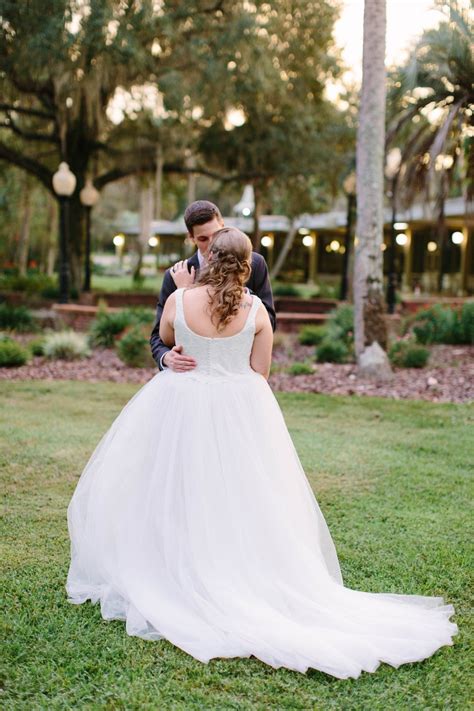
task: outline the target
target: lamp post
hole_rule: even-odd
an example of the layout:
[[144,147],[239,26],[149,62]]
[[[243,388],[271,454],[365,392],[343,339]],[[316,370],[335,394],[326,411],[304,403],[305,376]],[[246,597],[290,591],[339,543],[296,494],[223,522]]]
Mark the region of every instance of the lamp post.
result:
[[388,153],[386,161],[385,174],[389,181],[391,186],[390,193],[392,213],[391,218],[391,227],[389,249],[388,259],[389,263],[388,268],[387,301],[388,313],[393,314],[395,310],[397,282],[396,259],[396,230],[395,226],[396,220],[396,203],[398,180],[401,163],[401,153],[400,149],[396,147]]
[[88,178],[83,189],[80,192],[80,200],[85,209],[85,214],[86,218],[85,225],[85,258],[84,275],[83,292],[90,292],[91,288],[91,210],[97,203],[100,197],[99,193],[94,186],[91,179]]
[[125,242],[125,236],[121,233],[117,233],[113,239],[113,243],[116,249],[116,256],[118,257],[119,267],[122,268],[123,264],[123,250]]
[[67,162],[61,162],[57,172],[53,175],[52,180],[53,188],[58,198],[60,212],[59,221],[59,254],[60,258],[59,271],[59,303],[67,303],[69,299],[69,273],[68,250],[69,234],[68,211],[68,199],[74,192],[76,185],[76,178],[69,168]]
[[356,175],[353,170],[345,179],[343,185],[344,190],[347,196],[347,212],[345,236],[345,248],[343,256],[343,264],[340,289],[340,299],[343,301],[347,299],[348,287],[348,278],[350,251],[351,247],[355,205],[356,203]]

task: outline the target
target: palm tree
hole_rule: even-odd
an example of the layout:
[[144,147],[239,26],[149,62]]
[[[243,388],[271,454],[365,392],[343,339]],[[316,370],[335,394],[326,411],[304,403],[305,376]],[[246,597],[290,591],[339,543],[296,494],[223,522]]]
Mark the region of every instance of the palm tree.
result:
[[438,288],[442,290],[444,274],[448,267],[450,243],[444,221],[444,203],[452,184],[458,181],[466,201],[472,200],[474,183],[474,155],[472,135],[474,92],[472,85],[474,66],[471,40],[472,32],[468,12],[454,0],[447,3],[438,3],[447,18],[437,28],[426,31],[416,46],[406,66],[396,70],[389,78],[390,87],[388,97],[390,119],[387,130],[387,149],[396,144],[402,146],[398,187],[398,202],[407,205],[421,197],[433,205],[437,222],[438,244],[441,255]]
[[[364,15],[363,73],[357,142],[357,220],[354,271],[355,348],[360,371],[364,374],[368,347],[376,343],[385,349],[387,336],[384,314],[382,249],[383,225],[383,177],[385,134],[385,111],[386,99],[385,52],[386,0],[365,0]],[[371,373],[383,373],[389,367],[386,355],[376,347],[379,356],[378,365],[372,364]]]

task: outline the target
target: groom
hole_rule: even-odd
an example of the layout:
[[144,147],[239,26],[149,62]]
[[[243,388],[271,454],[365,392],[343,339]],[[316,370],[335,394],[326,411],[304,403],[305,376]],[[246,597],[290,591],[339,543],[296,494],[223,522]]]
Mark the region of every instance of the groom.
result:
[[[188,232],[188,236],[198,249],[190,259],[179,262],[166,272],[164,278],[157,306],[156,321],[150,339],[152,355],[161,371],[166,368],[181,372],[191,370],[197,365],[194,358],[185,354],[181,345],[177,344],[170,350],[160,339],[159,333],[160,321],[165,303],[170,294],[178,288],[187,287],[192,284],[200,268],[206,264],[208,250],[215,232],[224,226],[221,214],[217,206],[211,202],[203,200],[197,200],[187,207],[184,215],[184,219]],[[276,326],[276,319],[272,292],[266,262],[260,254],[253,252],[250,277],[246,285],[249,290],[259,296],[267,310],[274,330]]]

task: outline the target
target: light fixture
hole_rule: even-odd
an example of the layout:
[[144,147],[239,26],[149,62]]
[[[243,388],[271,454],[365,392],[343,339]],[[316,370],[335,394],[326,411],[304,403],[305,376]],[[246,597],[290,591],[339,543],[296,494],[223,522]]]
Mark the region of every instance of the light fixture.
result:
[[464,237],[463,233],[460,231],[456,231],[452,233],[451,238],[452,242],[457,245],[459,245],[463,243]]
[[98,201],[100,197],[100,193],[94,186],[91,179],[89,178],[85,181],[85,185],[79,194],[81,203],[86,207],[92,208]]
[[264,235],[261,239],[261,245],[264,247],[268,248],[272,246],[273,245],[273,241],[272,237],[268,235]]
[[344,245],[341,245],[338,251],[340,254],[344,254],[346,251],[346,249]]
[[312,236],[308,234],[303,237],[302,242],[305,247],[312,247],[314,243],[314,240]]
[[125,238],[123,234],[116,234],[113,239],[113,243],[116,247],[120,247],[124,245],[125,242]]
[[388,246],[384,243],[383,242],[380,246],[380,248],[382,251],[386,251],[387,247]]
[[332,240],[330,243],[330,247],[331,251],[337,252],[341,246],[338,240]]
[[408,228],[409,227],[408,223],[404,222],[395,222],[394,225],[394,229],[397,230],[404,230]]
[[148,245],[153,248],[158,246],[159,242],[159,238],[158,238],[155,236],[151,236],[148,240]]
[[298,229],[298,234],[303,235],[308,235],[310,232],[310,230],[306,228],[303,227]]
[[242,209],[242,215],[248,217],[246,216],[250,216],[251,212],[251,209],[247,207],[246,207]]
[[68,197],[72,195],[76,186],[76,178],[69,168],[68,163],[64,162],[61,162],[57,172],[53,174],[52,180],[53,188],[56,194],[61,197]]
[[436,242],[432,241],[429,241],[427,244],[427,250],[432,253],[436,251],[437,250],[437,246]]
[[396,242],[399,246],[403,246],[407,244],[408,240],[408,239],[407,235],[403,233],[399,233],[396,237]]

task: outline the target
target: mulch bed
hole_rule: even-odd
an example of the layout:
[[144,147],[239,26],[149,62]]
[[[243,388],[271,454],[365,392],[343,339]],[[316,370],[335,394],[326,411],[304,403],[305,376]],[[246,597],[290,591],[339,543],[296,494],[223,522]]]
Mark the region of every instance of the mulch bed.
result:
[[[310,392],[344,395],[388,397],[394,399],[416,399],[437,402],[449,402],[466,403],[474,400],[474,346],[432,346],[429,365],[422,369],[394,369],[394,377],[386,383],[358,378],[355,364],[314,364],[314,373],[307,375],[294,376],[284,372],[284,368],[296,361],[311,361],[314,354],[314,347],[301,346],[294,338],[287,337],[284,343],[276,345],[274,352],[274,370],[269,381],[273,391]],[[108,381],[144,384],[158,372],[153,368],[131,368],[122,363],[113,349],[95,349],[91,357],[80,361],[49,361],[42,357],[34,357],[28,365],[15,368],[0,368],[0,380],[74,380],[94,382]],[[29,341],[28,335],[17,340]]]

